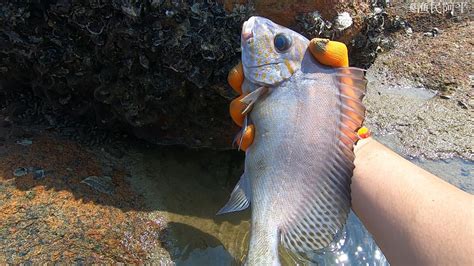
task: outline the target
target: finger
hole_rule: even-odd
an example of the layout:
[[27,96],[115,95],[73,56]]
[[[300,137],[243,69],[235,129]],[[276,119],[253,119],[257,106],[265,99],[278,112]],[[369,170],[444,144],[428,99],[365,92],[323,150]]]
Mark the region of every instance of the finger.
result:
[[346,45],[343,43],[335,41],[331,41],[327,39],[317,38],[310,40],[309,49],[313,56],[322,64],[333,67],[349,67],[348,53]]
[[229,109],[230,115],[234,122],[241,127],[243,124],[243,120],[244,122],[245,115],[242,114],[245,109],[248,106],[240,100],[247,95],[240,95],[240,96],[234,99],[230,104]]
[[236,139],[236,142],[238,146],[239,146],[241,150],[246,151],[247,149],[253,142],[255,134],[255,128],[253,124],[251,124],[247,126],[244,131],[239,133]]
[[371,134],[370,130],[366,127],[361,127],[358,131],[357,133],[360,139],[364,139],[370,137],[371,135]]
[[240,62],[230,70],[228,76],[228,82],[229,84],[239,95],[242,94],[242,89],[241,89],[244,78],[243,67],[241,62]]

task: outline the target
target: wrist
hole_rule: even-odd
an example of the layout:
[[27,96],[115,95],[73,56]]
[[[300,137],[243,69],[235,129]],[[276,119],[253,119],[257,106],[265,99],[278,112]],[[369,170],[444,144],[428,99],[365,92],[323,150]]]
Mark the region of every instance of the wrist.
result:
[[371,149],[367,147],[373,146],[371,144],[375,142],[377,142],[371,137],[367,137],[369,138],[360,139],[354,146],[354,153],[356,157],[360,154],[365,153],[367,149]]

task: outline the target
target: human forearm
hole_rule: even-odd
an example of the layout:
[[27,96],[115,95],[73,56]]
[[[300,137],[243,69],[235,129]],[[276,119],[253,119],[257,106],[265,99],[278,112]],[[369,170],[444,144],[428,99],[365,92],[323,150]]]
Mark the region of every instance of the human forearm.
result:
[[473,197],[449,184],[406,160],[373,139],[367,139],[360,142],[355,149],[356,158],[354,175],[352,185],[352,202],[354,210],[372,235],[390,262],[394,264],[473,264],[474,216]]

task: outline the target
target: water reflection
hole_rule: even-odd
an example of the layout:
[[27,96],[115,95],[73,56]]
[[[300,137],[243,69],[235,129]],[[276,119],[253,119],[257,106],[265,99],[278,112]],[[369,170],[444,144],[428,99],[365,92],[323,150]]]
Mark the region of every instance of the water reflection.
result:
[[315,263],[323,265],[389,265],[383,254],[371,236],[367,231],[355,214],[352,211],[349,216],[343,236],[337,242],[332,244],[331,251],[325,252],[322,254],[316,254],[310,259]]

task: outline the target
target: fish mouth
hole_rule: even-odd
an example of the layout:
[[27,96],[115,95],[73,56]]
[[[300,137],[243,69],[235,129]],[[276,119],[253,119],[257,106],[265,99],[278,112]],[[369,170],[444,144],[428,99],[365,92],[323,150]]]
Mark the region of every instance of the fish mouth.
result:
[[242,41],[246,41],[251,38],[253,37],[253,33],[252,29],[253,29],[255,22],[255,17],[251,17],[251,18],[244,22],[243,26],[242,27],[242,31],[241,35]]
[[247,41],[251,38],[253,37],[253,33],[251,32],[245,32],[243,31],[241,36],[242,42],[246,42]]
[[277,65],[281,63],[284,63],[282,62],[273,62],[264,64],[258,65],[256,65],[248,66],[244,64],[245,67],[248,68],[253,69],[266,66]]

